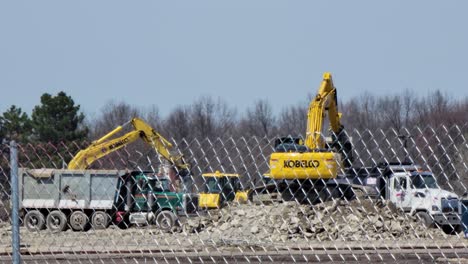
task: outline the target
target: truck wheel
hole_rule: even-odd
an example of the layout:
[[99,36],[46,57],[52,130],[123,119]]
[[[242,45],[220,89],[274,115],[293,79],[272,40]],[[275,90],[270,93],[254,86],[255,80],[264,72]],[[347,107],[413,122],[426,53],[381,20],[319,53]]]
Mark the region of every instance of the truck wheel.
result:
[[125,230],[123,229],[128,229],[130,227],[130,223],[129,218],[128,216],[124,216],[124,219],[118,223],[117,224],[118,228]]
[[445,234],[452,235],[454,235],[460,233],[462,230],[462,226],[460,225],[453,225],[455,226],[449,225],[444,225],[443,224],[442,229]]
[[169,211],[161,211],[156,217],[155,222],[159,229],[166,231],[169,231],[175,226],[177,217],[176,216],[173,212]]
[[416,215],[417,218],[422,221],[427,228],[429,228],[433,227],[433,220],[431,216],[425,212],[417,212]]
[[81,211],[74,211],[70,216],[69,221],[70,225],[74,231],[83,231],[87,229],[89,222],[88,216],[83,212]]
[[287,202],[288,201],[295,201],[294,196],[291,190],[287,189],[285,190],[281,193],[281,196],[282,200]]
[[54,233],[63,231],[66,229],[67,225],[67,219],[66,215],[62,212],[57,210],[50,212],[46,219],[47,227],[50,231]]
[[347,185],[339,185],[340,194],[341,192],[342,196],[339,198],[348,201],[352,201],[352,200],[356,199],[356,195],[352,187],[353,186]]
[[95,212],[94,212],[91,218],[91,223],[94,229],[105,229],[109,226],[110,222],[110,216],[105,212],[101,211],[97,211]]
[[30,211],[25,215],[24,219],[24,223],[27,229],[28,230],[32,232],[41,230],[45,228],[45,218],[43,214],[39,211],[37,210],[32,210],[34,211]]

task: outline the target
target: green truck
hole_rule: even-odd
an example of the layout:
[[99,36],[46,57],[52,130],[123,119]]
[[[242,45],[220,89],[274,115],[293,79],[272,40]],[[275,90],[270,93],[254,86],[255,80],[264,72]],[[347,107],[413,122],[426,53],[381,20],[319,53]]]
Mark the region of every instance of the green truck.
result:
[[155,172],[111,170],[76,170],[54,169],[35,169],[19,168],[20,207],[23,224],[28,230],[35,231],[48,228],[51,232],[59,232],[70,228],[77,231],[84,231],[90,229],[104,229],[112,224],[124,228],[133,225],[155,225],[164,230],[169,230],[176,225],[180,217],[195,214],[197,210],[198,199],[197,195],[171,191],[169,178],[158,176]]

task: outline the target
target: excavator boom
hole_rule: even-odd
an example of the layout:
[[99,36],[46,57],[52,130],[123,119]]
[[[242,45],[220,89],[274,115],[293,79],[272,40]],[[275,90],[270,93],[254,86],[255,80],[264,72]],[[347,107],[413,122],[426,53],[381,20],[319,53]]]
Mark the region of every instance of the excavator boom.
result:
[[173,164],[180,169],[188,169],[188,165],[184,162],[182,156],[178,155],[174,155],[170,152],[173,147],[173,145],[166,139],[145,122],[137,117],[132,120],[132,124],[135,129],[136,130],[141,132],[141,137],[145,142],[149,144],[162,156]]
[[305,145],[310,149],[325,149],[325,141],[324,141],[321,133],[324,119],[327,114],[330,121],[331,130],[337,132],[340,125],[340,115],[337,109],[337,102],[336,89],[333,84],[331,74],[327,72],[324,75],[318,92],[314,99],[311,102],[309,106],[307,128]]
[[[135,141],[140,138],[150,145],[165,159],[175,166],[181,176],[186,176],[189,172],[189,166],[183,160],[182,156],[170,154],[173,146],[170,142],[153,129],[152,127],[142,120],[138,118],[133,118],[132,120],[121,126],[119,126],[101,138],[93,142],[90,146],[83,150],[79,151],[69,163],[68,166],[69,169],[86,169],[95,161]],[[134,128],[134,131],[129,132],[122,136],[113,139],[109,139],[124,128],[123,127],[129,124],[130,122]]]
[[88,147],[86,149],[79,151],[69,163],[67,168],[73,170],[84,169],[88,168],[92,163],[101,158],[123,147],[128,144],[133,142],[140,138],[140,131],[133,131],[126,134],[120,137],[106,141],[105,140],[109,138],[109,135],[113,135],[122,129],[120,125],[119,127],[109,133],[105,136],[94,142]]

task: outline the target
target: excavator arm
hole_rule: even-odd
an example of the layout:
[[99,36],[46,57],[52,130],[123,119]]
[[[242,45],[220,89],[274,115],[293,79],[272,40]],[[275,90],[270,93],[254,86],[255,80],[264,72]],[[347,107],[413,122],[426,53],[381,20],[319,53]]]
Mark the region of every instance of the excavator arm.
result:
[[332,142],[330,146],[342,154],[343,167],[347,168],[350,167],[353,161],[352,146],[350,141],[347,135],[344,131],[344,127],[341,123],[341,113],[338,112],[338,108],[337,91],[333,83],[331,73],[327,72],[324,75],[316,97],[311,102],[309,107],[305,146],[312,150],[323,150],[326,146],[325,141],[322,136],[323,122],[328,114],[330,129],[332,132]]
[[157,132],[152,127],[142,120],[138,118],[133,118],[132,122],[134,129],[141,132],[141,137],[144,141],[152,146],[156,151],[158,153],[176,167],[180,176],[186,176],[189,172],[189,165],[186,163],[181,155],[175,155],[171,153],[173,146],[170,142]]
[[321,134],[324,120],[327,114],[330,121],[331,131],[337,132],[340,127],[340,113],[338,113],[337,104],[336,88],[334,87],[331,74],[328,72],[324,74],[323,79],[318,92],[314,99],[311,102],[309,106],[307,128],[305,145],[310,149],[325,149],[325,142]]
[[128,122],[120,126],[119,126],[104,136],[97,140],[92,142],[90,146],[85,149],[79,151],[68,164],[68,169],[73,169],[75,170],[88,168],[92,163],[101,158],[125,146],[126,145],[135,141],[141,137],[140,131],[132,131],[122,136],[113,139],[109,139],[114,135],[122,130],[126,126],[131,122]]
[[[182,156],[171,154],[172,144],[152,128],[152,127],[142,120],[138,118],[133,118],[132,120],[121,126],[119,126],[101,138],[95,141],[87,148],[78,152],[68,165],[68,169],[86,169],[95,161],[135,141],[140,138],[150,145],[164,158],[177,168],[179,176],[185,176],[189,174],[189,166],[184,161]],[[130,122],[134,128],[134,130],[120,137],[112,139],[109,139],[124,128]]]

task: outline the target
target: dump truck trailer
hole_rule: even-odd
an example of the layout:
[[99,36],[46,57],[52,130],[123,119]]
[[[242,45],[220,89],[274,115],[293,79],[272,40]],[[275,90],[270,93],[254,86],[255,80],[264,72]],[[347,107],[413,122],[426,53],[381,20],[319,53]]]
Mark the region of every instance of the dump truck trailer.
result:
[[152,172],[113,170],[77,170],[55,169],[35,169],[19,168],[19,174],[20,206],[23,223],[27,229],[32,231],[44,229],[48,229],[53,232],[63,231],[69,227],[78,231],[83,231],[90,228],[97,229],[103,229],[113,224],[123,227],[127,227],[132,224],[153,224],[164,230],[169,230],[176,224],[180,216],[196,213],[198,200],[196,196],[189,194],[171,192],[169,188],[169,179],[165,177],[159,177]]

